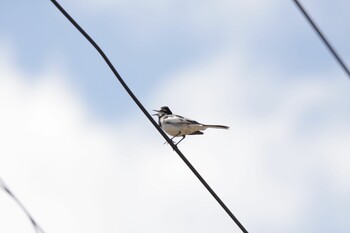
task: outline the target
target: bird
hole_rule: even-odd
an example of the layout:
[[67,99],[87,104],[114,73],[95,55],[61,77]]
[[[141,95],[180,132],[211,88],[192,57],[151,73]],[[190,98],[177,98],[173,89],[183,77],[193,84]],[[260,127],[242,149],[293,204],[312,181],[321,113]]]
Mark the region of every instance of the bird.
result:
[[185,139],[186,135],[200,135],[204,134],[202,131],[208,128],[225,129],[229,129],[229,127],[224,125],[213,125],[203,124],[198,122],[194,120],[189,119],[182,116],[173,114],[171,110],[167,106],[163,106],[158,110],[152,110],[158,113],[153,114],[153,116],[158,116],[158,123],[162,130],[166,132],[168,135],[172,136],[171,141],[176,137],[183,137],[174,145],[176,146],[183,140]]

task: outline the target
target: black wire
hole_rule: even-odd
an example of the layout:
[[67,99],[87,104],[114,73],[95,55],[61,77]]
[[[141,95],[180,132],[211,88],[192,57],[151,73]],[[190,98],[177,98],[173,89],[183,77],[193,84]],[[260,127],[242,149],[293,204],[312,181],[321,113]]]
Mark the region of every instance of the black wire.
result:
[[350,79],[350,72],[348,68],[344,62],[342,60],[330,43],[323,34],[315,23],[311,18],[304,8],[298,0],[294,0],[294,1],[298,8],[305,17],[310,24],[317,33],[326,46],[337,61],[339,64],[341,66],[348,76]]
[[92,45],[99,53],[105,61],[116,77],[121,84],[130,96],[145,115],[153,125],[169,144],[185,163],[196,176],[200,181],[216,200],[231,218],[238,226],[243,232],[248,233],[248,232],[244,227],[223,202],[208,184],[197,171],[182,153],[167,135],[163,131],[159,126],[154,120],[141,103],[129,88],[121,77],[108,58],[102,50],[96,43],[79,25],[55,0],[50,0],[60,11],[76,28]]
[[45,233],[29,212],[19,200],[14,194],[3,181],[0,177],[0,187],[14,200],[27,216],[32,224],[36,233]]

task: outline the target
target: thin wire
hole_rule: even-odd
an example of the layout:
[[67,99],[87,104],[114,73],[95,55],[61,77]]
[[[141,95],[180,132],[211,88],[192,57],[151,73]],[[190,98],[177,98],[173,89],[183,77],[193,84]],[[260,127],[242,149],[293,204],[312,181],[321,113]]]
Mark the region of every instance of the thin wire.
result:
[[311,18],[307,12],[298,0],[294,0],[295,3],[300,11],[305,17],[310,24],[319,36],[331,53],[346,73],[350,79],[350,72],[348,68],[341,58],[337,53],[330,43],[326,38],[319,28]]
[[58,1],[52,0],[51,1],[59,10],[75,27],[92,45],[98,52],[102,57],[118,80],[124,88],[140,109],[153,125],[169,144],[185,163],[200,181],[226,212],[237,225],[244,233],[249,233],[234,215],[208,184],[197,171],[192,165],[178,148],[163,131],[159,126],[154,120],[141,103],[129,88],[124,81],[112,64],[108,58],[102,50],[96,43],[79,25],[62,7],[62,6],[56,2]]
[[29,212],[19,200],[14,194],[8,187],[0,177],[0,187],[14,200],[27,216],[32,224],[36,233],[45,233],[43,230],[35,220]]

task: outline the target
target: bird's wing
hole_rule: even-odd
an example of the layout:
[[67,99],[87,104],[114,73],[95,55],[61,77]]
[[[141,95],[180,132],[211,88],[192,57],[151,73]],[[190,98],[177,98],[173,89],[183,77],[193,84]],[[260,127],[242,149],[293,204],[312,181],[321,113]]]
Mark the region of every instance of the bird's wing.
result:
[[169,124],[201,124],[196,121],[186,118],[182,116],[176,115],[169,115],[164,118],[164,121]]

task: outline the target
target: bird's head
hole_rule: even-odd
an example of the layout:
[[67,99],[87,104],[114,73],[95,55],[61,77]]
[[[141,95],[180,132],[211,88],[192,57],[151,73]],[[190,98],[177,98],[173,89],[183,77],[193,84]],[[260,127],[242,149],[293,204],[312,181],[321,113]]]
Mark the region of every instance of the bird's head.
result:
[[165,115],[169,115],[172,114],[171,110],[166,106],[164,106],[159,109],[161,110],[152,110],[158,113],[152,114],[157,116],[160,117],[161,117]]

